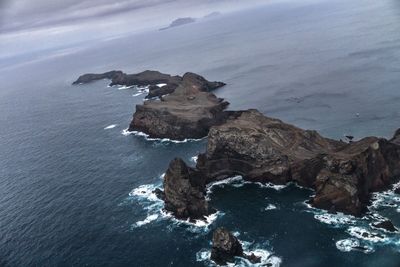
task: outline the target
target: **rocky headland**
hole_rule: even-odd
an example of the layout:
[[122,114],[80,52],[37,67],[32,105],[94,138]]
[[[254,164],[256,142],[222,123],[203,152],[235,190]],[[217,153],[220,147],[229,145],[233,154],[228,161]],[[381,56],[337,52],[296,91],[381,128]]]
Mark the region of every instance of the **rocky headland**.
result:
[[400,131],[390,140],[374,137],[369,137],[348,143],[323,137],[315,131],[304,130],[276,119],[267,117],[256,110],[230,112],[228,118],[224,124],[211,127],[208,136],[207,152],[199,155],[196,168],[190,168],[180,158],[172,161],[164,178],[165,198],[165,209],[172,212],[180,218],[197,219],[208,215],[213,210],[208,204],[205,197],[206,185],[213,182],[237,175],[241,175],[245,181],[279,184],[293,182],[316,191],[310,202],[312,206],[334,212],[339,212],[359,216],[365,212],[370,199],[370,193],[387,189],[400,176],[400,148],[399,139]]
[[121,71],[114,71],[116,70],[98,74],[92,74],[92,73],[81,75],[72,85],[84,84],[92,82],[98,80],[106,79],[111,80],[110,86],[120,85],[129,87],[132,86],[148,86],[149,92],[146,98],[160,97],[163,95],[171,93],[175,90],[182,81],[182,77],[178,76],[173,76],[156,71],[148,70],[135,74],[127,74]]
[[308,201],[312,206],[330,211],[360,216],[367,211],[371,193],[385,190],[400,177],[400,128],[391,140],[375,137],[367,137],[357,141],[350,138],[348,143],[323,137],[315,131],[301,129],[277,119],[268,117],[253,109],[242,111],[225,111],[229,103],[210,92],[225,85],[221,82],[211,82],[194,73],[187,73],[182,76],[173,76],[155,71],[146,71],[136,74],[126,74],[120,71],[113,71],[101,74],[84,74],[74,84],[86,83],[101,79],[111,79],[111,85],[140,86],[149,86],[149,99],[137,107],[128,130],[143,132],[154,138],[166,138],[178,140],[208,136],[207,151],[199,155],[196,168],[189,167],[182,159],[176,159],[171,162],[164,178],[164,191],[156,192],[165,202],[165,209],[173,213],[177,218],[194,220],[202,219],[214,212],[206,200],[206,185],[240,174],[246,181],[263,183],[284,184],[292,182],[314,190],[316,194]]
[[201,138],[206,136],[211,126],[218,125],[225,121],[229,113],[223,111],[228,107],[229,103],[210,92],[225,85],[223,82],[210,82],[203,77],[197,74],[188,72],[182,76],[173,76],[155,71],[146,71],[136,74],[126,74],[121,71],[113,71],[100,74],[86,74],[79,77],[73,84],[82,84],[101,79],[111,79],[110,85],[137,86],[148,86],[149,92],[146,97],[148,100],[141,105],[136,105],[136,111],[130,124],[128,130],[143,132],[153,138],[167,138],[177,140],[182,140],[190,138],[196,139]]

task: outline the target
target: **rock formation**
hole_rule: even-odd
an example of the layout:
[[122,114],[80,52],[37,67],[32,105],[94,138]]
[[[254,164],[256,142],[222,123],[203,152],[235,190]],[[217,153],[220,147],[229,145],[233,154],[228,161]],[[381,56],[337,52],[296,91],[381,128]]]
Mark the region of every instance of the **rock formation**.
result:
[[383,229],[390,232],[395,232],[399,231],[397,229],[390,220],[386,220],[381,222],[375,223],[372,224],[373,227]]
[[226,84],[219,82],[209,82],[199,75],[192,73],[186,73],[173,93],[163,97],[159,100],[154,99],[145,101],[143,105],[137,105],[136,110],[128,131],[140,131],[145,133],[154,138],[168,138],[176,140],[181,140],[189,138],[193,138],[197,139],[206,136],[211,126],[218,125],[222,123],[226,120],[227,114],[224,110],[230,104],[209,92]]
[[[230,112],[226,122],[218,126],[214,126],[209,130],[207,149],[206,153],[199,155],[196,168],[184,174],[194,173],[191,184],[202,185],[236,175],[241,175],[245,180],[264,183],[285,184],[292,181],[315,190],[315,195],[310,202],[315,207],[335,212],[341,212],[358,216],[364,212],[369,201],[371,192],[383,190],[393,183],[400,174],[400,146],[397,142],[398,133],[389,141],[383,138],[369,137],[350,143],[346,143],[322,137],[316,131],[304,130],[285,123],[277,119],[269,118],[255,110]],[[169,198],[175,199],[175,191],[179,191],[181,187],[177,186],[165,191],[166,204]],[[174,209],[171,200],[165,209]],[[181,161],[180,169],[184,169],[186,165]],[[201,188],[196,189],[203,192]],[[204,195],[200,197],[205,200]]]
[[162,28],[159,29],[160,31],[169,29],[175,27],[181,26],[187,24],[193,23],[197,21],[195,20],[197,19],[189,17],[186,17],[182,18],[178,18],[171,22],[169,26]]
[[209,208],[208,204],[205,198],[205,184],[203,179],[199,176],[198,177],[199,172],[189,167],[180,159],[176,159],[171,162],[167,171],[164,177],[164,194],[158,192],[157,195],[163,195],[165,203],[165,209],[173,213],[177,218],[184,219],[190,218],[191,219],[202,219],[214,211]]
[[212,260],[219,265],[225,265],[229,262],[234,262],[234,257],[240,257],[245,258],[252,262],[252,263],[256,263],[260,262],[260,258],[252,254],[248,255],[243,252],[242,246],[238,239],[226,229],[222,227],[216,229],[213,233],[212,241],[211,260]]
[[112,71],[101,74],[85,74],[81,76],[73,83],[73,85],[90,83],[90,82],[102,79],[107,79],[111,80],[110,86],[118,85],[127,86],[149,86],[149,94],[145,98],[159,97],[166,94],[172,93],[178,86],[182,81],[182,77],[178,76],[173,76],[166,74],[161,73],[157,71],[148,70],[135,74],[127,74],[120,71]]
[[140,131],[145,133],[154,138],[168,138],[178,140],[183,140],[189,138],[201,138],[206,136],[211,126],[218,125],[225,121],[227,114],[224,110],[230,104],[210,92],[225,85],[223,82],[212,82],[208,81],[202,76],[189,72],[182,76],[173,76],[155,71],[148,70],[137,74],[126,74],[121,71],[112,71],[101,74],[86,74],[79,77],[73,84],[82,84],[101,79],[111,79],[110,86],[114,85],[133,86],[148,86],[149,92],[146,98],[151,98],[141,105],[137,105],[135,113],[129,127],[128,131]]

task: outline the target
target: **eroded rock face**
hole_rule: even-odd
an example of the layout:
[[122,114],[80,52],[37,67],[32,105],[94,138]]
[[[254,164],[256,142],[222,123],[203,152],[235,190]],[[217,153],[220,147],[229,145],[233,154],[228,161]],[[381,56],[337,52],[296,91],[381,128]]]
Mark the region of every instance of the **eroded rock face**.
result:
[[199,172],[189,167],[180,159],[174,159],[170,164],[164,178],[164,193],[163,195],[165,203],[165,209],[173,213],[177,218],[184,219],[188,218],[193,220],[198,219],[202,219],[214,211],[210,209],[205,197],[205,181]]
[[110,86],[116,85],[133,86],[148,86],[149,92],[143,105],[137,105],[135,113],[129,127],[128,131],[141,131],[153,138],[167,138],[177,140],[183,140],[189,138],[201,138],[206,136],[211,126],[218,125],[226,120],[227,115],[224,111],[229,104],[210,92],[225,85],[223,82],[210,82],[203,77],[194,73],[187,72],[182,76],[173,76],[155,71],[148,70],[143,72],[135,74],[126,74],[121,71],[112,71],[101,74],[86,74],[79,77],[73,84],[82,84],[102,79],[111,79]]
[[151,100],[145,101],[143,105],[137,105],[136,110],[128,131],[140,131],[145,133],[154,138],[167,138],[177,140],[181,140],[189,138],[197,139],[206,136],[211,126],[218,125],[224,122],[228,116],[225,110],[229,103],[215,96],[211,91],[224,85],[224,83],[218,82],[209,82],[199,75],[191,73],[187,73],[183,76],[182,81],[173,93],[163,97],[159,100]]
[[214,126],[209,130],[207,149],[206,153],[199,155],[196,168],[202,178],[208,183],[236,175],[241,175],[246,180],[256,182],[282,184],[293,181],[315,190],[315,195],[310,202],[313,206],[335,212],[342,212],[354,215],[361,215],[366,209],[371,192],[383,190],[396,181],[400,174],[400,146],[393,139],[389,141],[381,138],[371,137],[350,143],[346,143],[322,137],[315,131],[304,130],[275,119],[267,117],[255,110],[230,112],[226,122],[218,126]]
[[234,257],[243,257],[243,250],[242,246],[236,237],[224,228],[220,227],[213,232],[212,243],[211,260],[220,265],[224,265],[230,262],[234,262]]
[[238,239],[231,233],[226,229],[222,227],[218,227],[213,233],[212,241],[211,260],[212,260],[219,265],[225,265],[229,262],[234,262],[234,257],[241,257],[246,259],[253,263],[257,263],[261,262],[261,258],[256,256],[253,254],[248,254],[244,253],[242,246]]

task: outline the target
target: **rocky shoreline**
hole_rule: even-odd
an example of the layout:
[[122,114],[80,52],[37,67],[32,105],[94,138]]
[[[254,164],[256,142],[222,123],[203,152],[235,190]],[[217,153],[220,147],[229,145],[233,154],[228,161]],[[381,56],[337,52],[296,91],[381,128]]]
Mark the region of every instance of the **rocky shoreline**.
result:
[[[164,179],[166,209],[183,218],[196,219],[209,215],[212,211],[205,199],[205,192],[207,184],[237,175],[242,176],[244,180],[252,182],[283,184],[294,182],[300,185],[315,190],[315,196],[310,200],[310,204],[315,207],[327,210],[333,213],[338,212],[359,216],[365,213],[370,200],[370,193],[384,190],[397,181],[396,177],[400,176],[400,155],[399,130],[391,140],[374,137],[368,137],[355,142],[347,143],[322,137],[315,131],[304,130],[285,123],[277,119],[269,118],[255,110],[234,112],[224,124],[212,127],[208,135],[207,152],[199,155],[196,168],[190,168],[180,159],[172,160]],[[179,186],[184,181],[188,181],[185,187]]]
[[224,111],[230,103],[218,98],[210,91],[223,87],[226,83],[218,82],[210,82],[203,77],[194,73],[187,72],[182,76],[173,76],[155,71],[146,71],[136,74],[126,74],[120,71],[112,71],[101,74],[86,74],[79,77],[73,84],[82,84],[102,79],[111,79],[110,85],[137,86],[148,86],[150,93],[146,96],[147,100],[141,105],[137,105],[132,121],[129,126],[128,131],[135,131],[144,132],[152,138],[167,138],[177,140],[194,139],[198,139],[206,136],[211,126],[222,124],[226,119],[229,113]]
[[[173,76],[155,71],[146,71],[141,73],[128,75],[120,71],[112,71],[101,74],[83,74],[74,84],[86,83],[101,79],[111,79],[111,85],[146,86],[150,88],[148,98],[142,105],[137,105],[129,130],[143,132],[154,138],[167,138],[177,140],[207,137],[207,149],[205,153],[198,155],[196,168],[189,167],[180,157],[171,161],[164,177],[164,190],[156,190],[157,196],[164,201],[166,210],[172,213],[176,218],[184,220],[203,220],[215,211],[209,204],[206,197],[206,188],[208,184],[239,175],[246,181],[282,185],[292,182],[315,191],[315,195],[308,201],[312,206],[334,213],[339,212],[356,216],[363,216],[371,199],[371,193],[385,190],[391,185],[397,182],[400,175],[400,128],[390,140],[376,137],[367,137],[357,141],[344,142],[323,137],[315,131],[301,129],[277,119],[268,117],[254,109],[239,111],[226,111],[229,103],[210,92],[225,85],[221,82],[211,82],[194,73],[187,73],[182,76]],[[224,264],[235,256],[256,260],[256,258],[244,255],[237,240],[226,230],[220,229],[213,238],[213,252],[211,257],[218,263]],[[389,221],[375,226],[393,231],[398,231]],[[230,251],[225,251],[215,244],[219,240],[231,245]]]

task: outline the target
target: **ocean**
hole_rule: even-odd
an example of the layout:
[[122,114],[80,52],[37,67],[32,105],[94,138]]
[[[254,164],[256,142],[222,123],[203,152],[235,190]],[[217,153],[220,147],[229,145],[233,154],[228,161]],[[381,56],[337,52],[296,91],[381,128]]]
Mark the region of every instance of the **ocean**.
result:
[[[178,143],[165,140],[148,140],[142,136],[124,134],[137,104],[141,104],[145,95],[134,88],[128,89],[107,86],[109,82],[104,80],[85,85],[71,86],[72,82],[81,74],[119,69],[131,74],[148,69],[180,75],[190,71],[228,84],[214,93],[230,102],[230,110],[256,108],[265,114],[306,129],[313,129],[328,137],[339,139],[351,134],[357,139],[371,135],[391,137],[400,124],[400,3],[396,0],[366,0],[296,1],[276,2],[272,1],[261,7],[228,14],[163,31],[155,31],[122,36],[10,58],[0,63],[0,266],[213,266],[208,259],[212,230],[222,225],[234,232],[243,243],[246,250],[262,255],[264,264],[301,267],[326,266],[400,266],[400,235],[371,228],[370,223],[385,217],[400,228],[400,197],[389,191],[375,195],[371,213],[362,218],[330,214],[310,207],[305,203],[314,192],[292,184],[285,187],[245,183],[237,177],[210,187],[208,197],[218,213],[206,223],[193,224],[177,221],[161,211],[162,203],[153,197],[151,190],[162,185],[162,176],[173,158],[180,157],[194,166],[196,155],[206,149],[206,139]],[[237,260],[237,266],[251,266],[248,262]],[[353,250],[354,245],[364,250]]]

